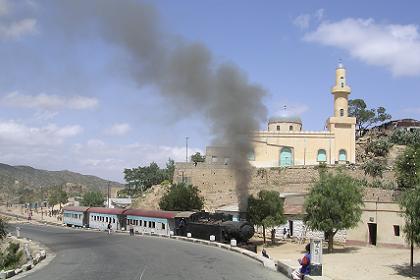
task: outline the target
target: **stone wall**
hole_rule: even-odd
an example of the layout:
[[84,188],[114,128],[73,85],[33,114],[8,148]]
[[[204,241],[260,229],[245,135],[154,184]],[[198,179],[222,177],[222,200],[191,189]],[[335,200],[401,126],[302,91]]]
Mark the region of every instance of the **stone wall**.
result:
[[[221,164],[199,163],[195,164],[191,163],[176,163],[176,167],[174,177],[174,182],[185,182],[197,186],[206,200],[205,202],[207,210],[213,210],[221,206],[237,202],[235,188],[235,180],[234,175],[229,165]],[[274,190],[283,193],[307,193],[310,189],[314,180],[319,178],[318,166],[296,166],[284,168],[279,167],[273,168],[251,168],[252,180],[249,186],[249,194],[257,194],[261,189],[270,190]],[[353,165],[342,166],[343,172],[355,178],[371,180],[368,176],[365,176],[363,171],[359,166]],[[393,171],[389,170],[384,173],[383,180],[386,182],[391,182],[395,180]],[[379,191],[371,193],[369,195],[390,196],[390,191]],[[336,172],[338,166],[330,166],[327,170]]]

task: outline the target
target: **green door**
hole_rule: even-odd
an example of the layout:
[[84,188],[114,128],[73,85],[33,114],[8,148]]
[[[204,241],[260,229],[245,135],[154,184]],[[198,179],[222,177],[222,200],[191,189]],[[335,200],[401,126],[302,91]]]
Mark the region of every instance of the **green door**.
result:
[[286,147],[284,148],[282,148],[280,152],[280,166],[291,166],[292,164],[292,152],[290,148]]

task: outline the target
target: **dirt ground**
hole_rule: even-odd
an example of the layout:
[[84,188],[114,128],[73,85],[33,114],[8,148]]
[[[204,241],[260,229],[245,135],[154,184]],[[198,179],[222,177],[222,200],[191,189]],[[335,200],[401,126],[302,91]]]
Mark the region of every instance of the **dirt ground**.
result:
[[[345,246],[335,245],[334,254],[327,254],[325,248],[323,256],[323,271],[325,275],[335,280],[380,280],[395,280],[420,279],[420,249],[415,249],[414,256],[415,274],[411,276],[409,267],[410,249],[396,249],[386,248]],[[289,242],[280,242],[276,245],[272,246],[266,246],[266,250],[271,258],[283,261],[292,266],[296,267],[300,266],[297,261],[304,253],[305,244],[300,244]],[[262,246],[257,248],[261,252]]]

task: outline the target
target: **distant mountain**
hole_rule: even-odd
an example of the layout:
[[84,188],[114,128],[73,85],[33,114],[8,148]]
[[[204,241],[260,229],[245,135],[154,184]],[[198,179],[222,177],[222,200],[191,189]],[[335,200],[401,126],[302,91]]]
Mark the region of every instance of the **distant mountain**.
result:
[[5,188],[9,189],[17,186],[33,188],[57,186],[68,184],[84,186],[90,189],[107,189],[108,183],[113,187],[123,187],[123,184],[102,179],[98,177],[89,175],[84,175],[66,170],[60,171],[51,171],[36,169],[29,166],[12,166],[0,163],[0,188],[5,189]]

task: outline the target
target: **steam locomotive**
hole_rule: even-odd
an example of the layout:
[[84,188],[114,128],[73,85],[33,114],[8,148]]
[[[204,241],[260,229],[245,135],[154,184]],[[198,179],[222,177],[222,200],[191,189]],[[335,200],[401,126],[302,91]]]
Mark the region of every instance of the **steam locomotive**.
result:
[[248,221],[232,221],[232,216],[220,213],[170,211],[165,211],[138,209],[122,209],[98,207],[64,207],[63,212],[63,223],[69,226],[87,227],[105,230],[110,223],[113,229],[125,230],[129,228],[138,233],[145,233],[169,235],[173,234],[186,237],[189,232],[193,238],[209,240],[211,235],[215,236],[215,241],[228,243],[232,239],[236,239],[239,244],[245,244],[254,234],[254,227]]

